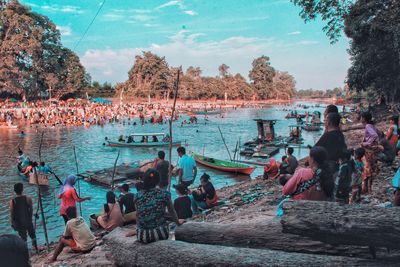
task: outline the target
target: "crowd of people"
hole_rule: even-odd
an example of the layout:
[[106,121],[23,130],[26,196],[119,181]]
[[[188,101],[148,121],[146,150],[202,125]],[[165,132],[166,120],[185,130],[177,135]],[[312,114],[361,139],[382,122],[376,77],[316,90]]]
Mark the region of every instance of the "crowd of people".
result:
[[[390,118],[390,126],[385,133],[376,126],[373,120],[372,113],[367,110],[360,113],[361,121],[365,127],[364,138],[358,147],[348,148],[343,134],[341,130],[341,116],[336,105],[328,105],[324,113],[325,131],[313,147],[310,147],[310,152],[305,167],[298,168],[298,161],[293,155],[293,149],[289,147],[281,163],[272,158],[264,169],[264,178],[277,179],[283,187],[282,192],[285,199],[304,200],[315,200],[334,201],[345,204],[360,203],[362,194],[372,194],[374,181],[379,174],[378,160],[387,165],[392,164],[400,147],[399,134],[398,116],[394,115]],[[400,206],[400,171],[395,177],[399,182],[393,182],[395,191],[393,206]]]
[[[88,252],[96,246],[96,240],[93,230],[103,230],[109,232],[116,228],[129,224],[136,224],[136,230],[127,234],[127,236],[135,236],[139,242],[148,243],[168,239],[170,234],[169,228],[172,223],[178,226],[191,219],[193,215],[217,205],[218,197],[209,175],[205,173],[200,177],[200,185],[192,188],[197,176],[197,168],[194,159],[187,155],[184,147],[179,147],[177,151],[179,158],[177,169],[178,183],[173,186],[178,197],[172,202],[171,194],[168,188],[171,183],[169,179],[169,173],[173,166],[165,159],[165,151],[159,151],[158,156],[154,161],[152,167],[145,172],[139,183],[135,184],[137,193],[130,192],[129,184],[123,184],[120,188],[120,194],[118,198],[114,191],[106,192],[106,202],[101,209],[102,213],[90,215],[89,222],[77,214],[77,203],[91,200],[91,197],[83,197],[78,194],[75,185],[78,178],[74,175],[69,175],[61,186],[57,197],[61,200],[60,209],[60,214],[65,224],[65,229],[51,257],[50,262],[56,261],[58,256],[66,246],[74,252]],[[23,194],[23,183],[18,183],[13,187],[16,195],[10,202],[10,207],[12,227],[26,243],[28,234],[32,241],[32,246],[37,251],[36,234],[33,225],[33,217],[32,198]],[[26,157],[21,150],[18,160],[23,161]]]
[[[204,173],[200,178],[200,186],[194,187],[198,171],[193,157],[188,156],[184,147],[179,147],[177,151],[179,158],[177,168],[178,183],[173,186],[178,197],[173,201],[169,189],[171,184],[170,173],[173,167],[165,158],[165,152],[160,150],[151,168],[145,172],[136,187],[136,193],[131,192],[127,184],[121,185],[119,198],[113,190],[106,193],[106,203],[100,208],[103,212],[89,216],[89,224],[77,213],[76,202],[91,201],[91,197],[80,197],[74,187],[78,177],[72,175],[68,176],[60,189],[58,196],[61,200],[60,214],[65,224],[65,229],[50,260],[55,262],[65,246],[76,252],[87,252],[94,248],[96,241],[93,231],[99,229],[109,232],[116,228],[129,224],[136,224],[136,230],[126,236],[135,236],[139,242],[148,243],[169,238],[171,223],[179,226],[201,211],[218,205],[218,195],[208,174]],[[271,159],[264,169],[264,179],[277,179],[282,186],[282,195],[287,199],[298,200],[335,201],[342,204],[352,204],[359,203],[363,194],[372,194],[374,181],[379,173],[378,160],[388,165],[392,164],[400,147],[398,117],[393,115],[390,119],[390,126],[385,133],[375,125],[370,111],[361,112],[361,120],[365,128],[363,140],[358,147],[348,148],[341,127],[341,116],[336,106],[329,104],[324,113],[325,132],[310,150],[305,166],[300,168],[292,147],[287,148],[281,162]],[[19,183],[14,186],[16,196],[10,201],[11,223],[13,228],[26,243],[28,234],[32,241],[32,247],[37,250],[36,235],[32,224],[33,214],[31,198],[23,194],[23,185]],[[18,160],[25,169],[30,166],[37,171],[50,169],[32,164],[20,150]],[[400,174],[399,170],[394,179],[395,195],[393,206],[400,206]]]

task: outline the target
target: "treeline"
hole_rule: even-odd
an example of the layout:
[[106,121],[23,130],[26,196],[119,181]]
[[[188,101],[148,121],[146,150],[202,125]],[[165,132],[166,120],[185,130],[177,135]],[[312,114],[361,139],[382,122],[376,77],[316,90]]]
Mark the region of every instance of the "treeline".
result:
[[335,0],[291,0],[294,4],[303,8],[299,15],[306,21],[310,21],[319,16],[327,23],[323,29],[334,44],[336,42],[343,31],[350,40],[350,47],[349,51],[351,62],[351,66],[348,71],[347,79],[347,83],[350,89],[355,92],[365,92],[374,99],[380,99],[398,103],[400,98],[400,24],[400,0],[356,0],[348,1],[343,0],[339,1]]
[[296,91],[296,98],[327,98],[340,97],[344,97],[345,95],[345,93],[343,89],[338,87],[337,88],[324,90],[307,89]]
[[[256,99],[288,99],[293,97],[295,89],[295,81],[293,77],[286,72],[281,72],[274,69],[269,62],[269,58],[265,56],[261,56],[253,61],[252,68],[249,73],[250,83],[240,74],[230,74],[228,65],[224,64],[219,66],[219,76],[215,77],[204,77],[200,68],[191,66],[186,70],[180,73],[179,93],[178,97],[182,99],[224,99],[226,94],[227,99],[243,99],[247,100]],[[122,83],[116,85],[117,95],[121,94],[137,97],[145,97],[149,96],[159,98],[173,97],[173,89],[178,70],[178,68],[170,67],[164,58],[150,52],[143,52],[143,54],[136,56],[134,64],[128,74],[128,80]]]

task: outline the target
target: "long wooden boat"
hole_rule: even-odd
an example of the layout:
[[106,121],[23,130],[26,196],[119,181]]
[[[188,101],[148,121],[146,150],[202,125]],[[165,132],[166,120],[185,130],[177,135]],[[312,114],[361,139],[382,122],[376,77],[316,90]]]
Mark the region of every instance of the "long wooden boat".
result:
[[192,155],[194,156],[195,161],[202,165],[207,166],[207,167],[227,172],[244,174],[249,175],[255,170],[255,167],[252,167],[248,165],[236,162],[227,161],[203,156],[196,154]]
[[[167,141],[168,142],[160,141],[154,142],[150,141],[144,142],[138,141],[140,142],[134,141],[133,141],[129,143],[125,141],[124,142],[107,140],[108,146],[115,147],[156,147],[169,146],[171,142]],[[161,140],[167,135],[163,133],[135,133],[130,135],[132,138],[133,136],[132,140],[134,140],[134,137],[147,137],[147,139],[149,139],[148,137],[158,136]],[[181,145],[181,141],[173,141],[172,144],[174,146],[179,146]]]

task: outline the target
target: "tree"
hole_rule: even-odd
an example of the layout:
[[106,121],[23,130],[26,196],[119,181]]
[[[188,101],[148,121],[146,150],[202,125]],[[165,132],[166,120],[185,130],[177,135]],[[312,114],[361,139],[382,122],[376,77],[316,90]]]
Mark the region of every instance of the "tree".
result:
[[196,67],[196,68],[192,66],[190,66],[186,71],[186,75],[193,78],[198,78],[200,77],[202,72],[200,68],[201,67]]
[[135,57],[135,62],[133,66],[129,72],[128,71],[129,76],[128,80],[125,84],[127,92],[136,96],[143,97],[149,95],[152,97],[156,96],[161,97],[168,91],[168,76],[170,75],[170,71],[167,63],[164,57],[160,57],[150,52],[143,52],[142,56],[139,55]]
[[277,71],[273,79],[274,88],[275,96],[276,98],[285,99],[289,99],[293,97],[295,90],[295,86],[296,82],[293,76],[291,75],[287,72],[283,72]]
[[269,57],[265,56],[261,56],[253,61],[252,65],[253,67],[249,73],[249,77],[252,82],[252,85],[256,93],[260,99],[267,99],[273,97],[273,79],[275,75],[275,69],[271,65],[269,61]]
[[388,102],[398,101],[400,96],[400,2],[393,0],[383,0],[379,1],[369,0],[358,1],[351,9],[345,23],[345,33],[351,40],[351,46],[349,50],[352,64],[348,72],[348,77],[347,81],[350,89],[358,91],[366,90],[376,97],[385,97]]
[[[51,92],[60,97],[65,93],[74,94],[78,93],[86,83],[85,78],[85,71],[78,58],[72,51],[62,47],[60,40],[60,34],[55,25],[48,18],[33,12],[27,7],[21,4],[17,1],[11,1],[3,5],[0,11],[0,91],[20,96],[26,95],[29,98],[37,98],[48,95]],[[68,85],[68,89],[64,88]]]
[[224,78],[228,76],[228,71],[230,67],[225,64],[223,64],[219,66],[218,71],[219,69],[219,74],[221,78]]
[[326,24],[323,28],[323,30],[327,35],[331,41],[333,43],[337,42],[341,34],[344,27],[344,21],[350,9],[354,5],[355,0],[291,0],[295,5],[301,7],[302,9],[300,13],[301,18],[308,22],[316,19],[320,15],[322,20],[326,22]]

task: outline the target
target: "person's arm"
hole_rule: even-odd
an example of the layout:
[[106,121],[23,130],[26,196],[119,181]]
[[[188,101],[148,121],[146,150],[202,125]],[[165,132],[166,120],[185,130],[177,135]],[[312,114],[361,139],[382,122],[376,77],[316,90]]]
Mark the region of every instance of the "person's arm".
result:
[[85,197],[81,198],[80,195],[79,197],[76,191],[76,189],[73,189],[73,194],[72,192],[73,196],[73,199],[77,202],[82,202],[87,200],[91,200],[91,197]]
[[365,135],[364,142],[362,144],[363,146],[367,146],[371,145],[377,140],[378,136],[375,130],[372,125],[367,125],[365,129]]
[[183,170],[181,169],[180,168],[178,172],[179,176],[179,183],[182,183],[183,181]]
[[14,207],[13,202],[13,200],[10,200],[10,205],[9,203],[10,209],[10,221],[11,225],[15,225],[13,224],[14,220],[14,214],[13,205]]
[[27,198],[28,208],[28,212],[31,219],[33,215],[33,205],[32,198],[28,197]]
[[175,222],[178,226],[182,224],[180,223],[177,215],[175,210],[170,196],[168,196],[167,204],[167,208],[168,212],[171,216],[173,218],[171,218],[173,222]]
[[299,182],[301,179],[301,173],[300,171],[296,171],[291,178],[290,178],[282,189],[282,194],[285,195],[290,195],[294,193],[297,190]]

